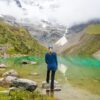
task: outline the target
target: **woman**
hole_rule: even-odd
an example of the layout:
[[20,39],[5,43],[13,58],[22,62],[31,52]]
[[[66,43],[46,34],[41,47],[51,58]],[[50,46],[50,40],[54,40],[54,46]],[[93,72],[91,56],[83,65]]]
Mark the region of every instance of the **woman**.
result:
[[55,74],[56,71],[58,66],[57,56],[56,52],[53,52],[53,48],[54,47],[50,46],[48,48],[48,53],[45,54],[45,61],[47,65],[47,72],[46,81],[49,85],[50,74],[51,72],[51,79],[50,88],[52,92],[54,90],[54,86]]

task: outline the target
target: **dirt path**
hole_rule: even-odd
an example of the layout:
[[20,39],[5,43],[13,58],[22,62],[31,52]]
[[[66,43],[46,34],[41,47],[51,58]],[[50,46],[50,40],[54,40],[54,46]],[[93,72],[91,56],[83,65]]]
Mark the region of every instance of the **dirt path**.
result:
[[62,87],[62,91],[60,92],[55,92],[54,96],[55,95],[59,100],[100,100],[100,95],[95,95],[88,92],[84,90],[76,88],[77,87],[72,87],[71,85],[67,83],[67,84]]

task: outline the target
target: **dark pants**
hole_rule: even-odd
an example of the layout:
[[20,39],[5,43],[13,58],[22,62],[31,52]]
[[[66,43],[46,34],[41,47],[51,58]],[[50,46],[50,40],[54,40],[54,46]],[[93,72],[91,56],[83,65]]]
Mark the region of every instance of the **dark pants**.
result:
[[53,90],[54,89],[54,85],[55,73],[56,71],[51,70],[47,70],[47,73],[46,82],[49,83],[50,76],[50,72],[52,72],[51,75],[51,82],[50,89]]

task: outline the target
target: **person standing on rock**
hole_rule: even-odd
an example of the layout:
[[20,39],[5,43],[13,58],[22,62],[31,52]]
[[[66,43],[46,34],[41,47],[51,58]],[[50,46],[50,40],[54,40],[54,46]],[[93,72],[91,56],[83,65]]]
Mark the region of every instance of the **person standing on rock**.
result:
[[50,88],[52,92],[54,89],[54,85],[55,75],[58,65],[57,56],[56,52],[53,52],[53,48],[54,47],[50,46],[48,47],[48,51],[45,55],[45,61],[47,65],[47,72],[46,81],[49,85],[50,74],[51,72],[51,79]]

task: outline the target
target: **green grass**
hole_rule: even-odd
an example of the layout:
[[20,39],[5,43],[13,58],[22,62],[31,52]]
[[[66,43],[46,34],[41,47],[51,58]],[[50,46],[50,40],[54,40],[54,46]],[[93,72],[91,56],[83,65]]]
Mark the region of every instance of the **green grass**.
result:
[[96,25],[91,25],[87,27],[86,32],[86,33],[91,34],[99,34],[100,36],[100,24],[94,24]]
[[0,87],[0,91],[8,90],[6,88],[2,87]]
[[19,90],[15,91],[10,92],[10,94],[9,95],[1,94],[0,95],[0,100],[58,100],[56,99],[55,98],[44,95],[41,95],[38,91],[34,92],[22,91],[23,90]]
[[[40,56],[43,55],[46,50],[46,48],[39,44],[37,40],[33,39],[33,38],[27,30],[20,26],[19,27],[13,26],[10,25],[1,21],[0,22],[0,47],[2,47],[6,48],[5,51],[6,53],[10,55],[17,54],[24,54],[28,55],[27,54]],[[4,50],[3,50],[1,51],[0,52],[1,56],[4,52]]]

